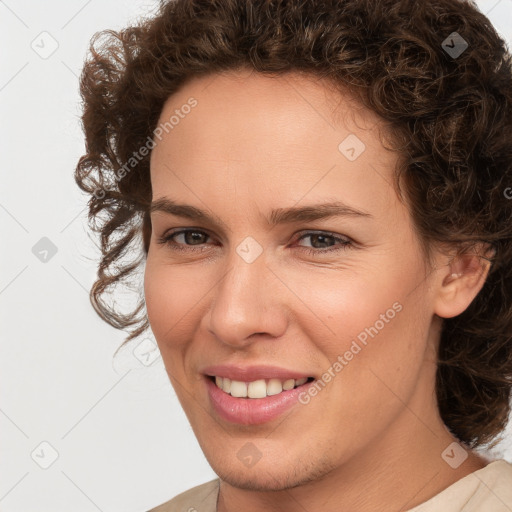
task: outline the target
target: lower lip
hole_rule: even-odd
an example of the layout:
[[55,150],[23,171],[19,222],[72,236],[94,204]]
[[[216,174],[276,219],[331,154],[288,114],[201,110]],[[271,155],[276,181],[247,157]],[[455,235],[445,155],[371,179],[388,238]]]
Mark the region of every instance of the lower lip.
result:
[[230,422],[245,425],[260,424],[268,422],[278,417],[297,403],[299,395],[307,389],[312,382],[308,382],[291,390],[284,391],[276,395],[268,396],[265,398],[255,399],[234,397],[220,389],[209,377],[205,377],[210,400],[215,410],[220,417]]

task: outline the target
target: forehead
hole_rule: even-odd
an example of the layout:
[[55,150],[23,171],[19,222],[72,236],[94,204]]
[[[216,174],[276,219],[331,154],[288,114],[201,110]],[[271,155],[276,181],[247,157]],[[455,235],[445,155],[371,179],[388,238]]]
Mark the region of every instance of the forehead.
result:
[[173,118],[172,128],[163,133],[151,155],[151,179],[154,192],[162,195],[170,188],[179,189],[189,198],[191,185],[199,196],[247,194],[247,198],[262,197],[272,187],[277,197],[293,202],[308,194],[345,196],[367,204],[371,188],[374,206],[390,206],[386,194],[376,195],[376,189],[390,188],[396,156],[383,148],[379,137],[383,124],[376,114],[365,108],[350,94],[336,91],[330,82],[296,72],[278,76],[270,76],[245,69],[193,78],[165,102],[159,121],[160,126]]
[[162,115],[169,114],[182,107],[192,97],[196,99],[203,114],[218,114],[219,109],[232,121],[249,114],[256,120],[260,119],[257,113],[272,114],[271,121],[277,122],[281,117],[284,126],[290,126],[293,119],[301,118],[323,122],[323,129],[335,129],[345,125],[350,121],[358,123],[360,129],[373,129],[384,124],[382,119],[375,113],[362,105],[350,90],[325,78],[319,77],[311,72],[291,71],[281,74],[261,73],[247,67],[236,70],[229,70],[192,78],[186,82],[180,89],[168,98],[162,110]]

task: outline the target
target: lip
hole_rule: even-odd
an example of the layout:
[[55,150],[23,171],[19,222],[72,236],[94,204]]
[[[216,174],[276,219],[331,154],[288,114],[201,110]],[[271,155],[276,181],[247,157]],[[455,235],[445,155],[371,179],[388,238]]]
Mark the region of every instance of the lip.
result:
[[221,418],[229,422],[244,425],[253,425],[266,423],[278,417],[298,403],[299,395],[307,389],[314,381],[307,382],[293,389],[282,392],[276,395],[268,396],[264,398],[255,399],[234,397],[220,389],[209,376],[203,375],[205,381],[210,401],[213,408]]
[[262,379],[271,379],[273,378],[281,380],[296,379],[313,377],[313,375],[299,372],[275,366],[263,365],[254,365],[245,367],[233,365],[215,365],[203,368],[200,372],[206,375],[213,376],[226,377],[230,379],[245,382],[249,382]]

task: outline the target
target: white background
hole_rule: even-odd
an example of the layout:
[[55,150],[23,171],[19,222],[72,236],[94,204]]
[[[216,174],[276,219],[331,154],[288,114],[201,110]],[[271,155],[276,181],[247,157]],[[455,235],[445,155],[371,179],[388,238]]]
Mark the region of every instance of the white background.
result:
[[[95,278],[98,252],[86,226],[86,199],[74,182],[73,171],[85,148],[79,118],[78,79],[92,34],[102,29],[119,29],[154,11],[158,2],[137,0],[30,1],[0,0],[0,42],[2,61],[0,72],[0,150],[2,181],[0,192],[0,218],[3,234],[0,286],[1,335],[0,372],[0,512],[45,512],[144,511],[193,486],[214,478],[166,376],[160,357],[147,367],[132,352],[139,340],[113,359],[113,353],[125,336],[100,320],[89,303],[88,292]],[[512,47],[512,0],[482,0],[477,3]],[[45,264],[31,250],[45,236],[58,250]],[[512,435],[511,431],[493,453],[512,462]],[[30,45],[43,44],[48,51],[54,43],[59,47],[47,58],[42,58]],[[40,467],[51,462],[53,449],[59,456],[46,470]]]

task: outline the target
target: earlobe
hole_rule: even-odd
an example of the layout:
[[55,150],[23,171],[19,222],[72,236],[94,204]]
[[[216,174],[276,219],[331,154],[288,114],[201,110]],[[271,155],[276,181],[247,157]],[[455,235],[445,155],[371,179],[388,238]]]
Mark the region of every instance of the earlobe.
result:
[[[443,268],[443,272],[439,274],[440,282],[436,299],[434,312],[439,316],[443,318],[450,318],[458,315],[465,311],[483,287],[490,269],[489,252],[487,248],[487,253],[484,257],[478,251],[469,253],[463,253],[455,257],[446,264]],[[481,245],[477,248],[481,250]]]

